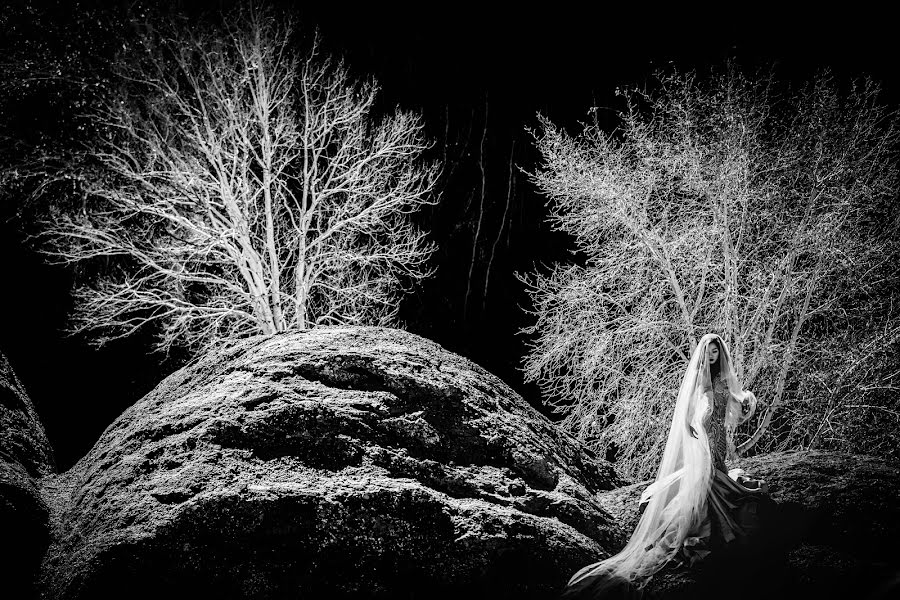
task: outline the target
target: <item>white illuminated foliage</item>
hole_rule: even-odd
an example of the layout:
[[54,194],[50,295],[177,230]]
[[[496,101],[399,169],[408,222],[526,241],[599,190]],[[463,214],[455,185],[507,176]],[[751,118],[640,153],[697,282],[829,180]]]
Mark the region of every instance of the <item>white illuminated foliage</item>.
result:
[[[856,84],[844,95],[825,74],[801,90],[778,95],[772,78],[750,79],[731,67],[703,81],[693,73],[662,74],[650,93],[626,92],[620,129],[611,135],[590,124],[574,138],[545,119],[535,137],[544,162],[532,179],[551,200],[552,224],[573,236],[583,262],[524,277],[531,289],[535,318],[524,368],[526,379],[537,382],[550,402],[564,417],[561,425],[602,452],[615,447],[619,470],[631,477],[653,476],[666,440],[677,390],[691,351],[705,332],[721,333],[731,348],[739,377],[762,403],[747,431],[736,432],[739,451],[821,446],[821,428],[865,417],[848,406],[863,404],[846,377],[833,397],[831,414],[823,396],[803,397],[797,390],[812,391],[812,377],[821,377],[822,362],[840,352],[864,363],[898,342],[898,311],[883,301],[886,287],[896,283],[897,225],[897,120],[877,101],[878,89],[868,81]],[[897,389],[897,372],[886,369],[867,376]],[[846,329],[868,320],[864,345]],[[860,434],[858,427],[844,428],[842,439]],[[826,387],[840,377],[833,364]]]
[[46,251],[62,263],[95,265],[107,261],[98,278],[77,288],[75,330],[96,333],[98,342],[124,336],[151,322],[159,325],[159,350],[185,346],[195,352],[232,338],[333,324],[395,324],[399,298],[408,286],[429,273],[426,262],[433,249],[409,217],[431,200],[438,166],[418,161],[427,146],[419,116],[398,111],[379,120],[375,115],[376,85],[354,83],[343,64],[323,57],[315,46],[301,54],[291,28],[264,11],[237,12],[220,28],[203,28],[195,23],[177,22],[143,30],[135,47],[126,48],[115,67],[116,91],[87,114],[101,135],[49,176],[41,191],[59,190],[51,184],[74,175],[80,198],[56,204],[45,226]]

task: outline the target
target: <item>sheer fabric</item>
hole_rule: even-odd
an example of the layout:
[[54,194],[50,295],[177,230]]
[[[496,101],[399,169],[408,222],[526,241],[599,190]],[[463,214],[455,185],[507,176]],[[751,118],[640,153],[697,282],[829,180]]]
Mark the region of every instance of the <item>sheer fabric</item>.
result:
[[[655,481],[642,493],[641,502],[647,504],[634,532],[623,550],[608,559],[587,566],[577,572],[569,582],[565,595],[590,588],[598,594],[608,587],[625,584],[638,589],[684,547],[697,544],[698,536],[708,535],[707,507],[712,480],[719,472],[714,468],[705,420],[713,404],[713,380],[707,358],[707,349],[712,341],[716,341],[719,348],[719,376],[728,388],[728,400],[724,420],[730,454],[734,451],[732,436],[735,427],[752,416],[756,407],[756,396],[742,388],[733,370],[731,357],[725,344],[718,335],[708,334],[701,339],[691,357],[680,387],[661,463]],[[696,434],[696,438],[691,435],[691,427]]]

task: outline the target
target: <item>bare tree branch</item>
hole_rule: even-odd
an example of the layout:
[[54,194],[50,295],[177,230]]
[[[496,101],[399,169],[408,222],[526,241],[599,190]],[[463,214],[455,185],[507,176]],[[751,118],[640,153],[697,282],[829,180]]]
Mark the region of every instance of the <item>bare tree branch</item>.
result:
[[[524,364],[525,379],[537,382],[551,405],[563,415],[562,425],[603,452],[613,452],[624,475],[649,477],[664,446],[676,394],[687,358],[702,333],[720,332],[731,345],[738,373],[753,388],[764,407],[749,423],[751,434],[737,431],[742,450],[796,448],[815,444],[828,430],[831,444],[861,432],[849,419],[846,399],[868,388],[874,401],[853,403],[878,405],[886,419],[896,407],[883,391],[895,386],[888,361],[848,387],[840,384],[840,372],[820,373],[830,351],[845,356],[856,342],[836,324],[851,322],[896,330],[898,312],[879,298],[898,283],[896,269],[889,273],[881,265],[900,258],[892,230],[897,222],[897,117],[879,104],[877,86],[859,81],[843,96],[825,73],[802,90],[776,95],[772,78],[747,78],[730,65],[726,71],[702,81],[695,73],[660,74],[654,91],[626,92],[621,129],[612,136],[589,124],[574,138],[544,119],[535,137],[544,165],[530,177],[552,201],[551,223],[574,237],[578,250],[588,257],[585,267],[556,267],[548,274],[523,275],[533,297],[535,323],[526,329],[531,345]],[[799,394],[817,389],[818,382],[835,391],[830,412]],[[869,434],[867,440],[884,440],[883,434]]]
[[[400,295],[408,285],[430,274],[427,260],[434,248],[408,218],[432,199],[438,166],[419,162],[427,144],[419,116],[398,111],[381,119],[372,112],[378,89],[373,83],[355,84],[342,64],[319,55],[317,40],[305,54],[298,54],[291,24],[276,19],[270,11],[245,9],[226,16],[217,28],[177,20],[144,27],[134,47],[116,59],[118,85],[113,93],[86,116],[103,133],[74,157],[51,161],[36,195],[49,201],[43,236],[45,251],[56,260],[70,265],[112,260],[113,267],[79,288],[74,330],[98,333],[97,342],[128,335],[151,322],[159,325],[159,350],[179,345],[199,350],[230,338],[330,323],[393,324]],[[78,197],[59,194],[60,183],[76,181]]]

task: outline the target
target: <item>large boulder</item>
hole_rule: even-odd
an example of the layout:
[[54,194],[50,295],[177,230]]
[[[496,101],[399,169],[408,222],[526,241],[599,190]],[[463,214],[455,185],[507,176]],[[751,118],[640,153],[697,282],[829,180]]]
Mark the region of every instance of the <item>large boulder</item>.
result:
[[[689,571],[677,568],[665,569],[649,584],[646,596],[664,598],[696,598],[725,596],[756,598],[776,590],[775,597],[860,598],[888,598],[900,592],[900,547],[896,542],[900,533],[900,465],[872,457],[825,451],[796,451],[767,454],[741,460],[732,465],[767,481],[771,502],[763,505],[764,527],[754,545],[735,554],[712,557],[707,564]],[[626,534],[611,551],[619,550],[638,522],[638,499],[650,481],[598,493],[598,503],[619,522]]]
[[827,451],[797,451],[762,455],[740,461],[738,466],[768,482],[772,499],[778,504],[773,519],[772,545],[785,551],[784,571],[778,574],[782,588],[817,597],[854,598],[900,597],[900,546],[896,541],[900,536],[900,464],[872,457]]
[[464,594],[475,597],[537,598],[554,596],[578,567],[603,555],[623,534],[596,500],[596,493],[623,485],[610,467],[559,430],[498,379],[472,363],[416,335],[383,328],[326,328],[247,340],[213,354],[165,379],[156,389],[123,413],[69,472],[45,480],[44,494],[51,506],[53,541],[44,561],[41,585],[45,598],[153,597],[284,598],[310,597],[427,598]]
[[48,541],[48,509],[39,491],[39,479],[55,471],[51,448],[33,405],[4,355],[0,352],[0,530],[2,534],[2,546],[0,552],[0,577],[5,597],[24,598],[33,596],[33,583]]

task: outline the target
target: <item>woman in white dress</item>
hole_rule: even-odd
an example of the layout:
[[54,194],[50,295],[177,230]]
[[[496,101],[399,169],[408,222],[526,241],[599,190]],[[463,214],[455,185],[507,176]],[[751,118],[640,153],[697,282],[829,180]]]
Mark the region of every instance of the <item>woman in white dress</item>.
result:
[[614,588],[642,589],[654,573],[673,560],[692,566],[711,552],[747,535],[756,527],[755,510],[759,497],[767,492],[764,482],[747,478],[741,470],[726,471],[725,459],[733,445],[732,437],[735,427],[753,416],[757,400],[752,393],[743,389],[735,374],[727,347],[718,335],[708,334],[701,339],[692,355],[680,387],[666,445],[656,479],[641,496],[643,511],[630,540],[618,554],[582,568],[571,578],[563,595],[583,597],[598,596]]

